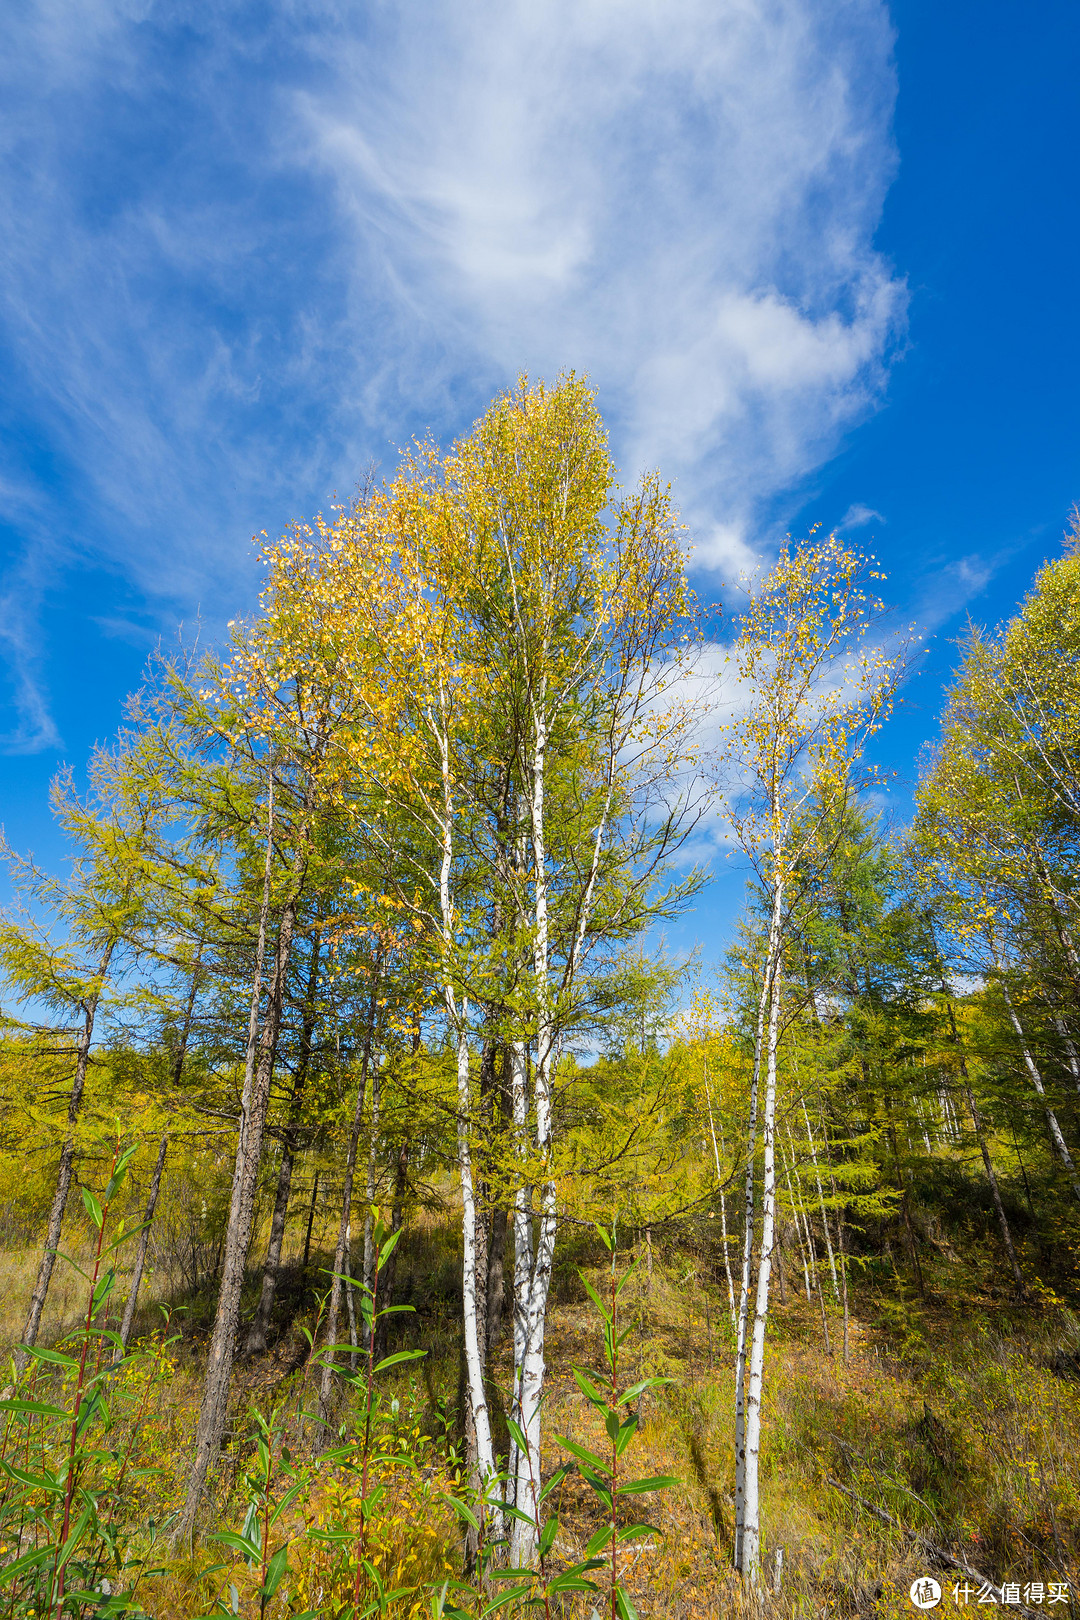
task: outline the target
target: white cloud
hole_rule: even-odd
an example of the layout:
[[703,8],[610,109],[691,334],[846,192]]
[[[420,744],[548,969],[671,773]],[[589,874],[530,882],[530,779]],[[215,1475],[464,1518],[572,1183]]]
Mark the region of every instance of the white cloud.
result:
[[259,12],[180,0],[37,0],[13,23],[1,72],[0,199],[7,221],[0,281],[6,346],[21,408],[76,494],[61,513],[43,484],[33,492],[57,546],[121,572],[157,617],[205,603],[232,607],[252,573],[247,537],[324,502],[428,422],[442,435],[461,430],[490,394],[520,372],[589,371],[626,473],[660,465],[695,532],[695,563],[736,572],[753,566],[774,500],[825,459],[879,396],[906,293],[872,241],[894,167],[892,32],[884,0],[684,0],[562,0],[356,8],[309,0]]
[[881,513],[863,503],[852,503],[837,526],[841,533],[864,527],[869,524],[875,522],[883,524],[887,521]]
[[894,158],[888,131],[893,92],[890,29],[885,8],[871,0],[826,9],[804,0],[708,0],[673,8],[645,0],[614,6],[606,0],[559,0],[545,7],[501,3],[404,14],[374,50],[359,41],[320,90],[301,98],[314,148],[361,233],[377,233],[418,310],[439,315],[452,336],[503,375],[573,366],[590,371],[613,421],[617,446],[631,467],[658,464],[678,477],[680,496],[699,533],[697,562],[728,565],[731,534],[751,527],[764,501],[815,466],[878,394],[890,337],[902,317],[905,293],[871,243]]

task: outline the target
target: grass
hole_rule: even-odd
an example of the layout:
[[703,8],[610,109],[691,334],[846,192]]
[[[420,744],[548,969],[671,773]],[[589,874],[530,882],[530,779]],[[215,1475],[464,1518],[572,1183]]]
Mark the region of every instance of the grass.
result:
[[[943,1549],[994,1580],[1080,1583],[1080,1328],[1067,1307],[1049,1293],[1022,1308],[1006,1302],[989,1272],[940,1252],[925,1259],[926,1298],[881,1267],[853,1287],[850,1360],[843,1362],[838,1312],[828,1301],[833,1356],[824,1352],[819,1308],[789,1277],[784,1304],[775,1303],[768,1341],[762,1463],[764,1563],[771,1580],[782,1548],[781,1589],[754,1597],[732,1572],[732,1331],[721,1265],[708,1231],[666,1248],[654,1239],[651,1277],[641,1267],[626,1292],[629,1372],[675,1380],[643,1398],[634,1472],[677,1475],[683,1483],[654,1504],[658,1536],[642,1544],[625,1579],[641,1614],[685,1620],[753,1611],[793,1617],[912,1616],[908,1587],[916,1574],[935,1574],[948,1591],[959,1577],[932,1549]],[[416,1316],[398,1318],[400,1341],[425,1346],[428,1358],[387,1378],[379,1483],[385,1488],[372,1544],[375,1567],[391,1582],[420,1586],[461,1570],[460,1525],[443,1498],[461,1489],[457,1304],[458,1240],[448,1217],[420,1212],[400,1248],[397,1297],[416,1306]],[[303,1276],[294,1247],[280,1289],[277,1334],[266,1357],[237,1364],[228,1447],[214,1476],[200,1527],[204,1535],[242,1523],[254,1448],[250,1410],[312,1404],[300,1368],[323,1252]],[[290,1572],[265,1614],[281,1617],[308,1607],[332,1617],[348,1598],[339,1542],[357,1516],[356,1477],[347,1463],[318,1462],[298,1418],[287,1436],[292,1456],[305,1457],[306,1483],[282,1522],[291,1539]],[[182,1337],[167,1355],[138,1434],[113,1436],[158,1470],[138,1486],[130,1545],[179,1500],[197,1412],[201,1362],[213,1294],[175,1299]],[[573,1383],[571,1365],[597,1365],[600,1327],[578,1281],[576,1265],[599,1271],[603,1260],[577,1237],[557,1269],[547,1341],[549,1376],[545,1429],[595,1446],[600,1424]],[[259,1613],[253,1572],[242,1559],[205,1541],[156,1578],[143,1600],[154,1620],[192,1620],[220,1596],[241,1615]],[[556,1561],[576,1562],[598,1522],[591,1490],[573,1473],[559,1489]],[[1,1327],[10,1344],[37,1264],[35,1250],[0,1253],[5,1305]],[[57,1267],[46,1332],[56,1338],[77,1316],[81,1296],[67,1268]],[[149,1277],[139,1330],[151,1332],[166,1270]],[[493,1394],[509,1384],[509,1347],[504,1339],[493,1360]],[[357,1406],[344,1400],[339,1416],[344,1448],[357,1437]],[[393,1614],[431,1614],[429,1595],[392,1606]],[[566,1613],[588,1616],[593,1605],[568,1600]],[[556,1466],[558,1448],[548,1439],[545,1474]]]

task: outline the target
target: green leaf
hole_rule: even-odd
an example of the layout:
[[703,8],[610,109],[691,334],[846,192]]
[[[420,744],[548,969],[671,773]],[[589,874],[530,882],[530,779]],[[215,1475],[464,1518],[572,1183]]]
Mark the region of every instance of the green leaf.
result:
[[68,1410],[44,1403],[12,1399],[10,1400],[0,1400],[0,1411],[6,1411],[14,1413],[26,1413],[32,1415],[70,1419],[71,1414]]
[[481,1612],[483,1617],[492,1614],[527,1595],[531,1589],[531,1584],[521,1584],[510,1589],[485,1606]]
[[554,1490],[558,1488],[571,1470],[572,1464],[566,1463],[559,1467],[540,1491],[539,1499],[541,1502]]
[[373,1368],[373,1372],[377,1373],[398,1364],[423,1358],[427,1354],[426,1350],[419,1349],[417,1350],[406,1350],[395,1352],[379,1361]]
[[611,1524],[607,1524],[598,1529],[590,1539],[585,1549],[587,1557],[593,1557],[605,1549],[611,1541],[613,1532]]
[[448,1494],[443,1494],[441,1499],[451,1506],[456,1513],[467,1523],[478,1532],[480,1531],[479,1521],[469,1506],[459,1498]]
[[519,1424],[513,1419],[508,1417],[505,1422],[511,1438],[517,1447],[520,1453],[527,1456],[529,1449],[526,1438]]
[[58,1555],[56,1566],[57,1571],[63,1568],[71,1557],[82,1538],[92,1518],[96,1516],[95,1504],[91,1500],[84,1509],[78,1520],[71,1530]]
[[101,1229],[104,1217],[101,1207],[94,1195],[87,1186],[83,1186],[81,1190],[84,1205],[97,1229]]
[[622,1455],[638,1427],[638,1415],[633,1412],[620,1426],[615,1437],[615,1449],[617,1458]]
[[619,1403],[624,1404],[635,1399],[646,1390],[674,1382],[673,1378],[661,1377],[651,1377],[642,1380],[628,1387],[619,1397]]
[[131,1159],[138,1149],[137,1143],[124,1150],[118,1161],[105,1191],[104,1202],[108,1204],[123,1184],[126,1177],[127,1169]]
[[615,1441],[618,1435],[620,1427],[620,1420],[617,1412],[610,1408],[606,1408],[605,1419],[605,1428],[609,1438]]
[[616,1605],[618,1620],[639,1620],[638,1612],[621,1583],[616,1588]]
[[284,1543],[268,1561],[266,1579],[262,1588],[262,1594],[268,1599],[273,1597],[288,1567],[288,1543]]
[[77,1371],[78,1365],[77,1360],[54,1350],[20,1345],[19,1348],[25,1350],[33,1359]]
[[674,1476],[663,1475],[630,1482],[619,1486],[619,1495],[637,1494],[676,1487],[682,1483],[680,1479]]
[[638,1539],[646,1535],[661,1535],[660,1531],[655,1527],[645,1523],[639,1522],[619,1530],[617,1540],[620,1544]]
[[548,1594],[555,1595],[564,1592],[596,1592],[598,1589],[595,1583],[585,1577],[581,1572],[587,1569],[599,1567],[601,1560],[590,1560],[565,1571],[548,1583],[546,1590]]
[[306,1488],[308,1481],[301,1479],[290,1488],[274,1510],[270,1520],[271,1527],[275,1524],[281,1515],[298,1495]]
[[641,1262],[640,1255],[628,1268],[619,1282],[615,1291],[616,1298],[618,1298],[626,1284]]
[[595,1453],[562,1435],[556,1434],[555,1439],[581,1461],[588,1463],[604,1475],[610,1477],[611,1469]]
[[540,1557],[545,1557],[553,1544],[559,1528],[559,1522],[557,1517],[551,1516],[546,1521],[541,1531],[538,1543]]
[[57,1483],[53,1475],[35,1475],[4,1459],[0,1464],[5,1473],[19,1483],[51,1495],[60,1496],[64,1495],[64,1487]]
[[503,1505],[502,1510],[504,1516],[512,1518],[530,1526],[535,1526],[535,1517],[531,1514],[514,1506],[508,1505]]
[[33,1569],[46,1561],[51,1561],[55,1550],[52,1545],[46,1544],[45,1546],[27,1553],[10,1564],[5,1564],[2,1569],[5,1585],[9,1585],[19,1576]]
[[614,1234],[609,1232],[606,1228],[594,1222],[595,1228],[604,1242],[609,1252],[613,1252],[614,1238]]
[[404,1228],[400,1227],[388,1237],[379,1250],[378,1265],[380,1271],[384,1268],[387,1261],[401,1237]]
[[261,1561],[262,1553],[261,1546],[242,1535],[235,1532],[219,1532],[208,1537],[209,1540],[219,1542],[242,1554],[250,1562],[257,1563]]
[[581,1472],[583,1477],[595,1492],[608,1513],[612,1511],[612,1498],[611,1489],[587,1469],[582,1467]]
[[581,1280],[587,1292],[601,1314],[605,1322],[611,1322],[610,1314],[604,1301],[585,1275],[579,1272]]
[[579,1388],[589,1402],[595,1407],[606,1410],[607,1406],[606,1398],[593,1380],[593,1376],[574,1366],[571,1371]]

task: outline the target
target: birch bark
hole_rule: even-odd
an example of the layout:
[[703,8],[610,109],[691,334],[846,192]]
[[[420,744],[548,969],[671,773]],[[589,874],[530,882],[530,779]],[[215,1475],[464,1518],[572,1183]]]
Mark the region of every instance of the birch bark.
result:
[[755,1586],[760,1581],[760,1530],[759,1463],[764,1352],[776,1210],[775,1128],[778,1041],[780,1000],[778,980],[783,889],[783,878],[778,871],[774,879],[774,897],[770,928],[769,955],[775,965],[771,976],[766,1081],[762,1126],[763,1142],[763,1220],[746,1404],[745,1473],[745,1498],[741,1569]]

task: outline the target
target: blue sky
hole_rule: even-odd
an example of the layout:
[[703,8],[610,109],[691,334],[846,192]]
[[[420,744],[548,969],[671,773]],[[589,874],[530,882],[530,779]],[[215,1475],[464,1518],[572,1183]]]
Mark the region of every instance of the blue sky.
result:
[[[57,858],[45,797],[51,773],[112,733],[150,647],[199,615],[209,640],[252,603],[258,579],[249,536],[324,506],[423,428],[449,440],[520,370],[589,372],[626,474],[656,464],[672,481],[694,537],[701,594],[818,520],[872,546],[890,574],[889,598],[930,637],[928,654],[879,750],[898,777],[898,811],[935,717],[965,614],[990,623],[1012,610],[1039,563],[1055,551],[1080,484],[1077,443],[1077,148],[1074,114],[1080,22],[1075,5],[984,0],[560,0],[442,5],[29,0],[9,22],[0,80],[0,478],[3,821],[14,845]],[[731,923],[732,883],[718,885],[691,929],[713,947]]]

